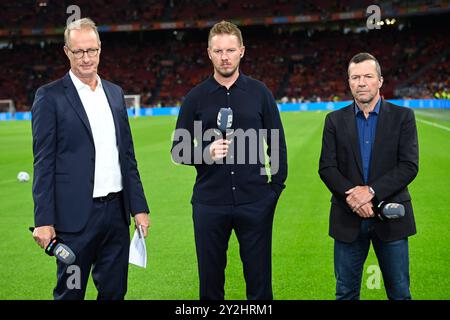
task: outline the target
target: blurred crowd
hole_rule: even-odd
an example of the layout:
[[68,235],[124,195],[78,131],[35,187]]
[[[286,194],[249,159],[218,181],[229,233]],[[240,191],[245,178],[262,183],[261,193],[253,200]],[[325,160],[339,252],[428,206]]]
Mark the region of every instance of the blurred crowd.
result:
[[309,14],[322,14],[339,11],[345,12],[368,5],[360,1],[354,0],[326,1],[327,0],[311,1],[283,0],[244,0],[240,1],[224,0],[97,0],[22,0],[20,1],[1,1],[0,6],[0,28],[19,27],[52,27],[65,25],[67,17],[61,13],[66,12],[66,8],[75,3],[81,8],[83,16],[89,16],[105,24],[130,23],[148,23],[156,21],[183,21],[188,20],[193,21],[201,19],[210,19],[219,15],[223,19],[234,19],[238,17],[261,17]]
[[[367,50],[379,59],[384,79],[382,93],[385,98],[427,98],[448,99],[450,38],[449,31],[431,25],[427,22],[364,32],[349,31],[344,28],[326,29],[319,26],[254,26],[242,27],[246,52],[241,62],[242,72],[264,82],[279,102],[338,101],[352,99],[347,84],[347,63],[354,54]],[[126,94],[139,94],[143,107],[163,107],[180,105],[185,94],[194,86],[212,74],[212,67],[206,53],[208,29],[183,29],[137,32],[101,33],[102,47],[99,71],[100,76],[122,86]],[[36,89],[42,85],[63,76],[68,70],[68,62],[63,51],[62,34],[54,38],[33,38],[31,42],[13,38],[0,48],[0,99],[13,99],[17,111],[30,110]],[[190,15],[197,17],[219,6],[225,6],[228,12],[235,7],[242,15],[249,5],[253,13],[269,14],[268,7],[256,3],[276,3],[277,15],[292,10],[318,10],[332,4],[332,10],[348,10],[357,5],[357,1],[340,1],[332,3],[327,1],[306,2],[300,6],[297,1],[283,0],[245,1],[238,4],[227,0],[208,1],[170,0],[158,11],[157,1],[136,1],[128,10],[115,10],[115,5],[122,1],[108,1],[109,14],[104,17],[105,21],[121,21],[130,19],[137,5],[151,6],[158,16],[168,16],[172,19],[182,19]],[[0,16],[7,17],[23,3],[0,4]],[[14,23],[21,25],[45,22],[22,17]],[[178,10],[169,10],[176,3]],[[79,1],[88,7],[89,1]],[[58,1],[58,5],[65,6],[64,1]],[[0,24],[6,22],[0,18]],[[99,8],[92,7],[93,12]]]

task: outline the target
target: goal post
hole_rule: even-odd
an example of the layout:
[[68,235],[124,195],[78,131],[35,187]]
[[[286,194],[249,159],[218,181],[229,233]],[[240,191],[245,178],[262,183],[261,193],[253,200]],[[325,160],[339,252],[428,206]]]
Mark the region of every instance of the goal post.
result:
[[127,109],[132,109],[133,111],[134,117],[138,117],[140,113],[141,101],[141,95],[133,94],[129,95],[126,95],[124,96]]
[[0,102],[0,112],[5,113],[3,112],[11,113],[11,114],[15,112],[16,111],[14,101],[11,99],[1,99]]

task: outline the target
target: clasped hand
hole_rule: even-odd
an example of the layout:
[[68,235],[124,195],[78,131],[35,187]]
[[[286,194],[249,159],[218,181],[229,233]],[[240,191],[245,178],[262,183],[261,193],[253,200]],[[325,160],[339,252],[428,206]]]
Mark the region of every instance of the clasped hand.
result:
[[369,186],[357,186],[350,189],[345,192],[348,196],[347,195],[346,201],[349,207],[362,218],[369,218],[374,216],[373,205],[371,201],[374,196],[369,191]]

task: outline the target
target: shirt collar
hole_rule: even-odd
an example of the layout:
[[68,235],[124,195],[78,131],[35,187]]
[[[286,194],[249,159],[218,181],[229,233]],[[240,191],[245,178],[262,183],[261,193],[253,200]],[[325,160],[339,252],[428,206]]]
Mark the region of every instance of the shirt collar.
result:
[[[247,87],[247,76],[246,76],[240,71],[239,70],[239,75],[235,82],[231,85],[234,86],[234,85],[237,87],[245,91],[246,91]],[[208,92],[209,91],[210,93],[218,89],[223,87],[222,85],[217,82],[217,81],[212,74],[208,79],[207,81],[209,88]]]
[[[379,113],[380,108],[382,99],[381,100],[381,96],[375,106],[375,108],[369,113],[374,113],[378,115]],[[354,103],[354,110],[356,116],[359,112],[362,112],[359,108],[355,101]]]
[[[70,69],[69,74],[74,85],[78,92],[79,91],[83,89],[86,88],[90,89],[90,87],[84,83],[71,71]],[[100,78],[97,74],[97,85],[96,89],[98,88],[102,88],[102,83]]]

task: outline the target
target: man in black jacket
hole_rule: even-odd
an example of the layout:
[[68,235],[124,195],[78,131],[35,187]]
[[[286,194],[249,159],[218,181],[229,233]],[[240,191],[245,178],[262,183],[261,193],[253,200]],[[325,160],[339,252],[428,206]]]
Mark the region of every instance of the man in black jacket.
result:
[[[375,57],[367,53],[359,53],[351,59],[348,68],[348,81],[354,100],[353,104],[326,115],[319,169],[320,177],[332,193],[331,202],[329,235],[335,239],[334,256],[336,283],[336,299],[359,299],[363,267],[372,241],[383,276],[388,299],[411,299],[409,273],[408,237],[416,233],[411,198],[407,187],[418,174],[418,141],[414,114],[412,110],[404,107],[399,107],[387,102],[380,97],[380,89],[383,83],[380,64]],[[402,203],[405,208],[405,216],[396,220],[382,221],[375,217],[374,209],[380,201]]]
[[[224,300],[226,253],[231,232],[234,230],[240,245],[240,252],[247,288],[247,299],[252,300],[265,300],[272,299],[271,257],[272,227],[274,213],[277,201],[284,187],[287,174],[287,155],[283,128],[277,106],[271,92],[264,84],[241,73],[239,69],[239,64],[245,52],[241,31],[233,24],[223,20],[212,27],[208,41],[208,56],[214,66],[214,74],[190,91],[185,98],[178,117],[171,156],[175,162],[195,166],[197,175],[192,198],[193,216],[200,285],[200,299]],[[214,130],[217,126],[218,111],[222,108],[230,108],[233,112],[232,127],[224,140],[221,135],[214,136]],[[266,173],[263,140],[267,143],[267,156],[270,156],[270,183]],[[262,155],[257,162],[255,151]],[[207,132],[213,133],[208,139]],[[268,135],[258,135],[265,131]]]

